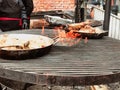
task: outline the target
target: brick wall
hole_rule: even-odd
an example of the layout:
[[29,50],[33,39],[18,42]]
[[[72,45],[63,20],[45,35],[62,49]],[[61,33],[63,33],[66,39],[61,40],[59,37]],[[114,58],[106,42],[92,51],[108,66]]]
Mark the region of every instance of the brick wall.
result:
[[53,10],[51,11],[58,10],[64,10],[62,11],[69,10],[74,10],[75,0],[33,0],[34,4],[34,11],[32,12],[45,11],[50,11]]

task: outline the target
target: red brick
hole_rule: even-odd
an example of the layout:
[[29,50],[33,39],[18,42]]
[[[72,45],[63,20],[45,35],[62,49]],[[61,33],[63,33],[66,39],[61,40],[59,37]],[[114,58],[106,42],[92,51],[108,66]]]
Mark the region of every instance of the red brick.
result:
[[74,10],[75,0],[33,0],[34,4],[34,11],[32,12],[45,11],[58,10],[64,10],[62,11],[69,10]]

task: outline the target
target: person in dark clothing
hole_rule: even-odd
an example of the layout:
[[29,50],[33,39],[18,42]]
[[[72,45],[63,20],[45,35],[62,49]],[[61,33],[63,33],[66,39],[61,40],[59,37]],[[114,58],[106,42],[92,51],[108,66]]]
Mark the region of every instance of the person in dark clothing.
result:
[[28,29],[28,15],[29,17],[33,9],[33,4],[32,0],[0,0],[0,29],[3,31],[19,30],[22,29]]

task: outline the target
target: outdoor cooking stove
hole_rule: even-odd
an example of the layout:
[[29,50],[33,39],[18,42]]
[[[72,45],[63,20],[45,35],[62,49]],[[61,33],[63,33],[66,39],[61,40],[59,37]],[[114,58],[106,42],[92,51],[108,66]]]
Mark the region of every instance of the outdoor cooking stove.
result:
[[[79,72],[79,67],[75,66],[77,67],[75,69],[71,69],[71,67],[68,68],[70,68],[69,70],[71,71],[64,71],[64,68],[63,70],[64,74],[68,75],[71,74],[72,74],[74,75],[75,71],[77,75],[86,76],[86,80],[89,82],[79,82],[80,80],[78,79],[77,81],[77,76],[75,80],[73,78],[73,81],[67,82],[58,83],[54,81],[55,79],[54,75],[53,78],[51,75],[50,81],[52,81],[48,83],[51,83],[58,84],[62,86],[62,85],[66,85],[68,84],[72,86],[73,84],[73,88],[80,88],[81,87],[77,87],[79,83],[80,84],[82,85],[83,83],[87,85],[91,85],[91,83],[102,84],[106,83],[107,82],[116,82],[116,79],[114,78],[118,78],[119,79],[119,72],[118,72],[119,70],[112,68],[112,67],[107,70],[103,67],[100,67],[99,63],[103,63],[103,60],[100,59],[101,55],[101,54],[105,55],[103,54],[108,50],[105,48],[108,44],[110,45],[117,46],[117,42],[116,44],[114,43],[113,45],[113,40],[109,40],[108,38],[109,43],[108,43],[102,39],[94,40],[97,41],[93,43],[90,41],[95,41],[93,40],[88,39],[88,40],[89,43],[81,42],[85,40],[82,40],[78,37],[76,38],[81,40],[77,43],[73,44],[70,46],[67,44],[61,45],[62,43],[57,44],[59,45],[55,45],[59,47],[55,47],[54,46],[52,54],[51,52],[50,55],[54,54],[56,51],[54,50],[58,50],[60,49],[61,51],[68,50],[64,53],[68,53],[67,55],[71,57],[73,56],[68,55],[70,54],[74,53],[78,57],[80,54],[81,58],[80,56],[81,60],[83,55],[84,56],[85,56],[84,54],[81,56],[81,55],[84,51],[87,54],[86,61],[83,62],[78,60],[76,62],[77,65],[77,62],[82,62],[79,66],[81,67],[84,72],[85,69],[85,72],[81,73],[77,73],[77,69]],[[44,31],[36,30],[28,30],[22,31],[20,32],[23,33],[31,33],[33,34],[38,33],[45,35],[51,36],[51,38],[58,37],[64,37],[60,35],[62,34],[58,34],[57,32],[62,33],[58,30],[61,28],[56,28],[58,29],[52,29],[52,33],[50,29],[50,32],[49,29],[45,29],[44,33],[39,33],[42,32]],[[93,54],[92,53],[96,53],[100,53],[100,55],[100,56],[95,56],[98,57],[99,61],[94,61],[94,60],[95,59],[89,56]],[[115,83],[111,84],[105,84],[106,87],[110,88],[115,87],[117,88],[119,85],[119,83]],[[75,61],[67,62],[67,60],[64,60],[64,63],[60,63],[60,64],[62,68],[66,67],[63,65],[66,64],[68,65]],[[114,64],[114,61],[111,61],[107,60],[109,64],[106,63],[105,67],[107,68],[109,67]],[[95,88],[97,87],[102,88],[105,86],[101,86],[97,85],[99,86],[91,86],[91,88]],[[9,32],[11,33],[21,33],[19,32],[21,31],[13,31],[14,32]],[[94,62],[89,61],[89,57],[91,58]],[[103,50],[104,47],[104,51],[101,51],[104,53],[101,53],[98,51],[101,50]],[[73,48],[73,52],[71,53],[71,52],[69,53],[69,49],[70,50],[72,50]],[[91,73],[92,74],[87,74],[87,71],[88,73],[90,69]],[[101,73],[97,72],[101,69]],[[103,74],[103,76],[99,76],[99,74]],[[108,54],[106,53],[107,55],[111,54],[109,51]],[[101,44],[101,42],[104,46],[100,46]],[[102,47],[98,49],[96,47]],[[116,67],[120,66],[118,65],[114,66]],[[98,82],[93,82],[96,81],[97,78]],[[76,86],[74,87],[73,82]],[[89,44],[90,46],[92,48],[89,48]],[[49,64],[50,67],[52,64],[51,62],[51,65]],[[83,90],[85,89],[82,86]],[[113,71],[115,72],[111,72],[111,70]],[[58,82],[60,82],[57,78]],[[96,90],[98,89],[94,89],[92,90]],[[113,90],[111,89],[109,89],[107,90]],[[114,90],[118,90],[117,89],[113,89]],[[55,63],[54,61],[53,66]],[[27,69],[26,67],[24,70]],[[51,88],[53,88],[52,86],[50,89],[51,90]],[[86,46],[86,49],[83,49],[85,48]],[[80,51],[81,53],[81,54],[79,53]],[[83,57],[84,60],[85,57]],[[93,77],[90,76],[93,75]],[[98,77],[95,76],[98,75]],[[65,79],[64,76],[63,79]],[[60,53],[62,52],[57,52]],[[112,73],[113,75],[110,74]],[[75,37],[74,39],[76,39]],[[82,48],[83,46],[84,48]],[[109,46],[108,48],[110,48]],[[116,49],[115,47],[114,49]],[[108,58],[107,56],[106,58]],[[74,60],[73,58],[72,60]],[[93,49],[93,52],[92,51]],[[56,54],[57,56],[57,53]],[[119,57],[118,58],[119,60]],[[109,65],[110,63],[110,66]],[[42,67],[41,68],[42,70]],[[94,68],[91,68],[92,67]],[[54,68],[53,69],[54,71]],[[61,72],[62,74],[62,71]],[[90,78],[87,78],[88,77]]]

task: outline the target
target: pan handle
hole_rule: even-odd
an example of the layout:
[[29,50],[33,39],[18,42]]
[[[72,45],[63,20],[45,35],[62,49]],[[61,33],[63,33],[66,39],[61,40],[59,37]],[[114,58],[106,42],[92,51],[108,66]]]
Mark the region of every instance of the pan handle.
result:
[[53,45],[57,44],[59,41],[59,37],[55,37],[54,39],[53,37],[54,42]]

